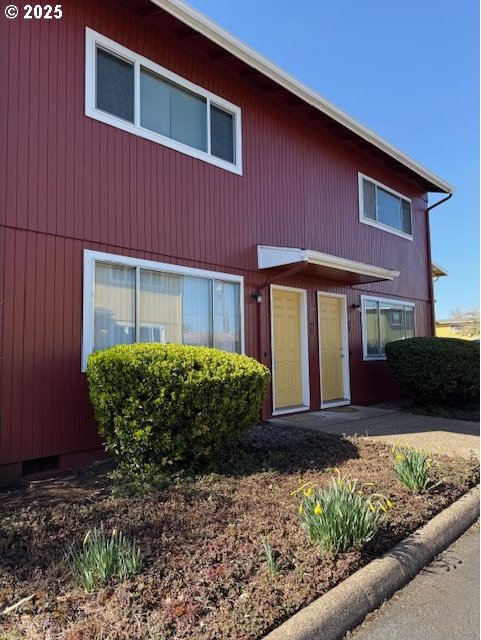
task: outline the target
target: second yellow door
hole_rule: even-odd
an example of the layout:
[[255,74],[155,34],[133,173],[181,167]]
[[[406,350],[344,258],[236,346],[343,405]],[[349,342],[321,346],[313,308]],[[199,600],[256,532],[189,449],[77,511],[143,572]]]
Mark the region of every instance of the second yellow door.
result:
[[301,298],[301,292],[275,288],[272,292],[273,345],[274,391],[275,410],[279,410],[301,406],[303,402],[302,383],[303,379],[302,372]]
[[344,359],[342,333],[341,299],[336,297],[324,296],[320,294],[318,298],[319,312],[321,379],[322,379],[321,396],[322,403],[343,400],[345,396],[344,385]]

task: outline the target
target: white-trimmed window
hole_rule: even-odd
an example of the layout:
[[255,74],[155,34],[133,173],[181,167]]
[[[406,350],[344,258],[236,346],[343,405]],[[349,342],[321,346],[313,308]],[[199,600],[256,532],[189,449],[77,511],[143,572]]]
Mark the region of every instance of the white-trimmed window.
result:
[[86,250],[84,254],[84,301],[82,370],[85,370],[87,357],[91,352],[118,344],[127,344],[138,342],[177,343],[213,347],[232,352],[243,353],[243,276],[238,276],[102,253]]
[[236,106],[92,30],[86,28],[86,78],[85,115],[236,173],[242,174],[241,123],[241,110]]
[[386,186],[364,175],[359,174],[359,195],[360,221],[412,240],[412,223],[411,200]]
[[397,300],[362,296],[362,321],[363,355],[365,360],[376,360],[385,359],[385,345],[392,341],[415,337],[415,307],[414,303]]

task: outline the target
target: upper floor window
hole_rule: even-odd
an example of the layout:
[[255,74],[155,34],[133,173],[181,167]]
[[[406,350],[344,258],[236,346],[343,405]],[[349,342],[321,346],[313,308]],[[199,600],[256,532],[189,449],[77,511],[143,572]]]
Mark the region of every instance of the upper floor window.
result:
[[86,30],[86,115],[236,173],[242,174],[241,149],[241,113],[239,108],[232,104],[88,28]]
[[359,194],[360,216],[361,222],[378,227],[406,238],[412,239],[411,200],[376,181],[359,173]]
[[385,346],[388,342],[415,337],[415,324],[414,313],[415,307],[413,303],[390,299],[386,299],[362,296],[362,322],[363,354],[365,360],[376,360],[385,359]]

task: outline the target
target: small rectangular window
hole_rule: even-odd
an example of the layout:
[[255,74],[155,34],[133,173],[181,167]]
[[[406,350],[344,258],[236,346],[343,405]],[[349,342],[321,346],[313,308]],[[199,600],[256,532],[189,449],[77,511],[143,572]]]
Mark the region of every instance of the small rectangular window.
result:
[[214,286],[214,347],[220,349],[231,352],[240,352],[240,333],[239,284],[219,281],[216,280]]
[[401,200],[402,212],[402,228],[403,232],[408,233],[406,234],[412,235],[411,214],[411,206],[409,202],[405,200]]
[[390,342],[403,339],[414,337],[415,333],[414,320],[414,305],[392,300],[365,298],[363,302],[362,313],[363,329],[364,355],[365,359],[385,359],[385,345]]
[[135,268],[120,266],[109,264],[97,263],[95,273],[94,341],[94,350],[103,349],[118,344],[127,344],[135,342]]
[[363,180],[363,195],[364,209],[363,213],[365,218],[372,220],[376,220],[377,216],[376,209],[376,188],[374,184],[366,180]]
[[374,356],[381,353],[378,308],[378,303],[366,300],[364,312],[365,314],[366,332],[367,344],[366,344],[367,355]]
[[165,136],[171,137],[171,104],[170,85],[154,74],[144,69],[141,69],[140,80],[140,125],[145,128]]
[[360,176],[360,192],[361,220],[375,226],[388,230],[392,230],[400,235],[412,237],[411,204],[409,200],[376,182],[363,176]]
[[397,229],[402,230],[400,217],[401,213],[400,199],[381,188],[377,188],[377,217],[378,221],[387,226]]
[[132,123],[134,122],[134,65],[100,48],[97,48],[96,73],[96,104],[97,108],[110,114]]
[[141,68],[140,77],[140,108],[141,112],[140,121],[141,126],[200,150],[207,151],[207,112],[205,99],[180,88],[145,69]]
[[210,114],[211,112],[211,153],[215,156],[229,162],[234,162],[234,118],[232,114],[211,104]]
[[183,282],[183,334],[182,343],[195,346],[204,346],[213,347],[212,309],[212,281],[207,279],[192,277],[184,277]]
[[180,276],[142,269],[140,273],[140,329],[139,342],[155,342],[178,343],[182,342],[182,280]]

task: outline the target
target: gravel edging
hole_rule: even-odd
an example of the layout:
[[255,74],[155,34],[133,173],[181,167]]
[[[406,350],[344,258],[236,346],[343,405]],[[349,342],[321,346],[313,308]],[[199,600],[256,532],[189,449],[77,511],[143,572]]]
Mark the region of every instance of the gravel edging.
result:
[[381,557],[373,561],[349,577],[340,584],[301,610],[272,632],[265,636],[265,640],[341,640],[347,632],[360,624],[367,614],[379,607],[383,601],[389,598],[412,579],[427,564],[438,554],[449,546],[478,519],[480,511],[479,486],[473,489],[437,515],[425,525],[402,541]]

